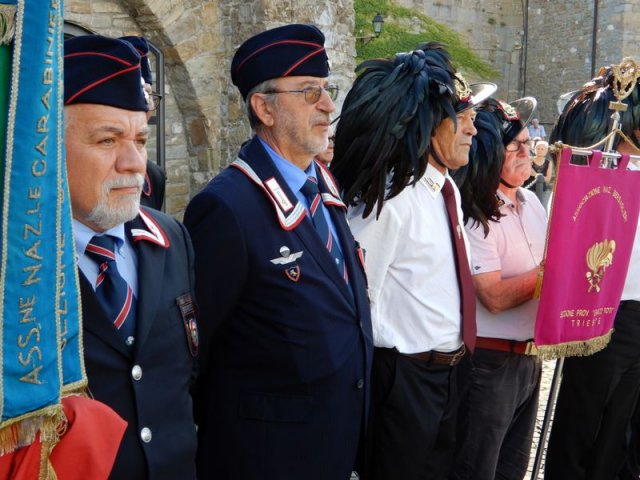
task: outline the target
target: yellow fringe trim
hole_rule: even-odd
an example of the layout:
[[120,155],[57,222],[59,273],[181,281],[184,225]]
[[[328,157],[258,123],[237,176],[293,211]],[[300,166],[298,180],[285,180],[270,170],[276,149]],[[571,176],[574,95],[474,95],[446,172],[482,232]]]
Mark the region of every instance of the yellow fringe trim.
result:
[[40,455],[40,467],[38,480],[57,480],[57,476],[49,459],[51,452],[67,429],[68,422],[61,404],[57,404],[31,414],[24,415],[16,419],[12,419],[12,423],[0,430],[0,456],[10,453],[19,448],[32,444],[35,440],[37,433],[40,433],[41,448]]
[[0,45],[8,45],[13,39],[15,32],[15,18],[17,9],[15,5],[0,4]]
[[538,356],[541,360],[550,360],[562,357],[581,356],[587,356],[595,353],[605,348],[609,342],[612,334],[614,330],[612,328],[607,334],[587,340],[568,342],[560,344],[537,346]]
[[58,404],[45,407],[45,408],[3,421],[0,431],[0,456],[12,452],[21,447],[29,445],[35,440],[36,433],[42,429],[46,419],[56,416],[62,409],[62,405]]

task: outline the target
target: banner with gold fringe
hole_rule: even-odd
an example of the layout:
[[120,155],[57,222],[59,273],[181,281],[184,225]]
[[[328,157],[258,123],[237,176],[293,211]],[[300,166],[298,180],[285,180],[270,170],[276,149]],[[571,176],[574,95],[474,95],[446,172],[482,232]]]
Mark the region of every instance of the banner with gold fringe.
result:
[[8,454],[38,438],[41,443],[40,478],[55,478],[48,457],[65,428],[66,420],[61,403],[61,395],[73,392],[83,393],[86,383],[82,353],[80,307],[64,156],[62,56],[63,52],[63,20],[64,2],[60,0],[0,0],[0,62],[10,60],[10,69],[5,62],[1,70],[0,87],[8,101],[5,109],[1,109],[0,134],[4,147],[0,152],[2,179],[2,194],[0,280],[0,455]]
[[640,183],[640,172],[627,170],[629,155],[623,155],[616,169],[600,168],[603,153],[594,149],[586,165],[571,164],[572,148],[563,148],[558,156],[559,165],[549,226],[542,285],[535,329],[535,342],[540,356],[545,359],[569,356],[589,355],[605,347],[610,338],[616,313],[626,277],[640,209],[640,197],[637,193],[637,187]]

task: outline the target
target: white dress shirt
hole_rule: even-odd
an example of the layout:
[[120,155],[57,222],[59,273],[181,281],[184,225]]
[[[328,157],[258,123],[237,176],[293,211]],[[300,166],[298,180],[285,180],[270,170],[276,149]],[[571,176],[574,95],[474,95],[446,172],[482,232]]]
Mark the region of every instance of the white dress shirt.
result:
[[[444,181],[451,181],[450,177],[445,176],[429,164],[425,174],[415,187],[408,186],[397,196],[385,202],[379,218],[375,219],[375,209],[367,219],[362,218],[364,204],[349,209],[348,216],[353,234],[365,250],[365,255],[371,305],[374,345],[378,347],[394,348],[403,353],[414,353],[435,350],[447,352],[460,348],[462,344],[461,328],[460,298],[454,250],[451,240],[449,224],[443,197],[440,191]],[[459,220],[462,219],[459,191],[454,185]],[[468,244],[464,231],[461,227],[467,250]]]
[[[478,274],[499,271],[502,279],[508,279],[532,270],[540,264],[543,259],[547,224],[547,216],[544,208],[534,193],[524,188],[518,188],[517,193],[519,208],[514,205],[508,197],[498,190],[498,197],[504,202],[499,211],[504,215],[499,222],[489,221],[489,233],[485,239],[482,224],[476,224],[472,227],[473,222],[467,222],[466,228],[471,247],[471,256],[472,274]],[[478,299],[477,303],[477,336],[496,338],[522,341],[533,338],[535,322],[539,300],[531,299],[523,304],[495,314],[490,313]]]

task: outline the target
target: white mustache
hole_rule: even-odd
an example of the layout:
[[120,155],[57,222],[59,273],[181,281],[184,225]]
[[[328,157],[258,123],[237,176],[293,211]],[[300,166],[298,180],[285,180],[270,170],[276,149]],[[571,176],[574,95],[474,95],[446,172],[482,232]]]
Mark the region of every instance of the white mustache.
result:
[[108,190],[114,188],[142,188],[144,181],[144,176],[141,174],[132,174],[128,175],[119,177],[109,180],[104,183],[104,188]]

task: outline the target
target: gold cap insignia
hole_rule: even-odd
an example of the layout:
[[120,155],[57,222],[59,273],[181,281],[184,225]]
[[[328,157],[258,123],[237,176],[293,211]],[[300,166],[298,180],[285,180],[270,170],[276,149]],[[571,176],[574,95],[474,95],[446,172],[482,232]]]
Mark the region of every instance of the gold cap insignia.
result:
[[637,81],[640,77],[640,69],[635,61],[632,58],[628,57],[623,59],[621,63],[612,67],[612,71],[614,76],[612,87],[613,94],[620,103],[632,93]]
[[499,104],[500,108],[503,112],[506,119],[510,121],[517,120],[521,119],[519,114],[514,107],[507,103],[501,100],[500,99]]
[[469,85],[465,79],[460,73],[456,73],[454,77],[454,83],[456,94],[458,101],[463,102],[469,101],[471,96],[472,92]]

